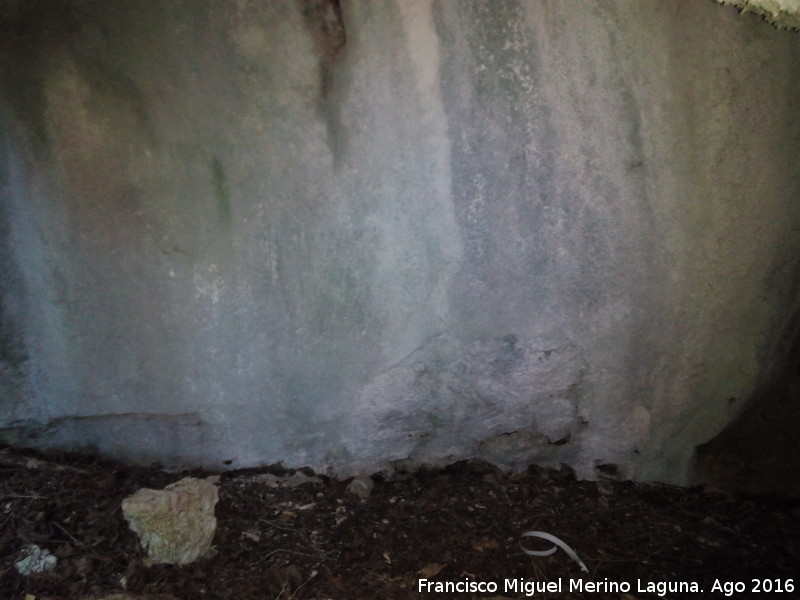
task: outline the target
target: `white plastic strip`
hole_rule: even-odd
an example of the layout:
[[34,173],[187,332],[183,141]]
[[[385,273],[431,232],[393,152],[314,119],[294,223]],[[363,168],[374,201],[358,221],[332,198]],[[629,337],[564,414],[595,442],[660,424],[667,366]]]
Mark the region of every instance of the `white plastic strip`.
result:
[[535,551],[526,549],[520,540],[520,546],[526,554],[534,556],[546,556],[555,553],[558,546],[562,549],[578,564],[582,571],[588,573],[588,569],[574,551],[567,544],[557,537],[547,533],[538,531],[530,531],[523,533],[521,537],[536,537],[544,539],[554,544],[553,548],[543,551]]

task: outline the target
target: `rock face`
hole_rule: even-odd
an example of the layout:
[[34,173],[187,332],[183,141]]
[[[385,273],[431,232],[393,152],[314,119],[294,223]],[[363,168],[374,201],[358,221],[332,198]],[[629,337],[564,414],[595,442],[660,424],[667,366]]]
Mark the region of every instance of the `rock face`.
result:
[[684,483],[695,448],[722,432],[782,364],[800,329],[800,171],[800,37],[713,2],[605,2],[369,0],[83,2],[34,0],[2,4],[0,18],[0,440],[25,445],[94,449],[127,460],[233,468],[276,463],[346,476],[373,472],[396,460],[440,464],[471,456],[507,465],[569,463],[584,477],[606,474]]
[[215,485],[204,480],[186,477],[162,490],[142,489],[122,502],[123,515],[132,530],[137,533],[152,562],[184,565],[204,556],[209,552],[216,528],[214,509],[218,499],[218,492]]

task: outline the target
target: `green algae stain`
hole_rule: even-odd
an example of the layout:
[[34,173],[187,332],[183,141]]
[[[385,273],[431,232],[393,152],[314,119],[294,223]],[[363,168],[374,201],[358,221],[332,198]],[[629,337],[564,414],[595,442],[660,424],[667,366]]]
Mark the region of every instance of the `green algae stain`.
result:
[[211,162],[211,168],[214,191],[217,204],[218,215],[221,222],[225,224],[230,224],[232,218],[232,214],[228,188],[228,184],[224,168],[219,158],[215,156]]

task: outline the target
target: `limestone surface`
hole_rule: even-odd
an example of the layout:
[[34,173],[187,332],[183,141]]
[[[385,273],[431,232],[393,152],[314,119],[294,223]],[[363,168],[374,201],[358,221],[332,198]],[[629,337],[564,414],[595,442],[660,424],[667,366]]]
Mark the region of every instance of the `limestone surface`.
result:
[[217,486],[204,480],[186,477],[162,490],[143,488],[122,502],[123,515],[132,530],[138,534],[151,562],[185,565],[208,554],[216,528],[214,509],[218,499]]
[[695,450],[725,429],[772,378],[800,339],[800,36],[709,0],[558,2],[538,0],[296,0],[60,2],[29,0],[0,7],[0,444],[94,450],[128,461],[234,469],[279,463],[345,478],[406,460],[411,464],[445,464],[475,456],[506,467],[567,463],[583,478],[605,475],[685,484]]

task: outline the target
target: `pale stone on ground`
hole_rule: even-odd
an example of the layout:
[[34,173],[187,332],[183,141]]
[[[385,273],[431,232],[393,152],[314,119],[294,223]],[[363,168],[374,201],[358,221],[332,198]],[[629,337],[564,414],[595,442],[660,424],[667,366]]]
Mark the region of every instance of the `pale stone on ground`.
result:
[[21,575],[26,576],[36,573],[41,573],[50,571],[54,569],[57,562],[57,558],[45,549],[33,544],[29,544],[23,548],[20,554],[20,559],[15,564],[16,569]]
[[374,481],[369,477],[355,477],[347,487],[347,491],[363,499],[369,498],[374,487]]
[[137,533],[152,562],[184,565],[204,556],[209,552],[216,527],[214,508],[218,500],[218,492],[216,486],[204,480],[186,477],[162,490],[141,489],[122,502],[123,515],[132,530]]

